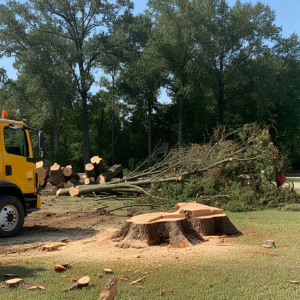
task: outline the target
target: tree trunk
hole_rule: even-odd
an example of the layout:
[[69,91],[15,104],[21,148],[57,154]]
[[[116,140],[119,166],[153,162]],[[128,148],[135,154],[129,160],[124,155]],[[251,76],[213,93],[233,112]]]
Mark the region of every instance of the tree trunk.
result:
[[[152,153],[152,109],[150,101],[149,100],[148,109],[148,156],[150,157]],[[149,161],[149,167],[153,166],[152,165],[152,163],[150,159]]]
[[178,105],[179,111],[178,109],[179,114],[179,118],[178,133],[178,148],[182,148],[183,140],[183,127],[182,112],[183,100],[181,96],[178,101]]
[[54,129],[55,145],[55,151],[56,155],[59,155],[60,154],[59,147],[59,139],[58,122],[57,113],[57,109],[54,109]]
[[89,146],[89,137],[88,122],[87,103],[87,91],[81,91],[82,107],[82,112],[83,130],[83,138],[84,156],[84,164],[85,164],[89,163],[90,159]]
[[115,153],[114,144],[114,83],[115,75],[113,71],[112,79],[113,83],[112,94],[112,102],[111,106],[112,105],[111,109],[112,113],[112,165],[116,164],[114,162],[114,154],[115,156],[114,151]]

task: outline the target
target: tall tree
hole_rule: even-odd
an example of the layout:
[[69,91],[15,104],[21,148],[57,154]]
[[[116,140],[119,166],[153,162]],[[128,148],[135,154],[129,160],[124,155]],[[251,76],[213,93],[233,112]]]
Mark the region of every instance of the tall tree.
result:
[[87,105],[87,99],[88,93],[94,81],[93,71],[97,65],[98,58],[103,51],[109,51],[109,47],[116,47],[116,44],[110,45],[108,41],[113,23],[121,16],[121,11],[124,10],[126,15],[134,5],[128,0],[119,0],[114,3],[106,0],[31,0],[30,3],[22,4],[15,1],[11,1],[6,4],[0,6],[1,30],[0,28],[1,55],[10,55],[19,54],[30,47],[29,43],[39,43],[39,34],[50,35],[54,35],[58,37],[57,42],[53,45],[55,52],[59,54],[61,59],[66,62],[72,72],[76,82],[77,90],[80,95],[82,103],[83,137],[84,153],[84,161],[86,164],[89,160],[89,139]]

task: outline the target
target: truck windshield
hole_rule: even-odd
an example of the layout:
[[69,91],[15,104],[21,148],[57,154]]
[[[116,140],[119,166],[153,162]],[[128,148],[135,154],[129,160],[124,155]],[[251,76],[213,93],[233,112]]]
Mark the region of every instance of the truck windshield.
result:
[[7,127],[4,128],[4,136],[5,148],[7,153],[22,156],[28,157],[29,155],[27,137],[25,131],[22,129],[18,130],[11,128],[7,126]]

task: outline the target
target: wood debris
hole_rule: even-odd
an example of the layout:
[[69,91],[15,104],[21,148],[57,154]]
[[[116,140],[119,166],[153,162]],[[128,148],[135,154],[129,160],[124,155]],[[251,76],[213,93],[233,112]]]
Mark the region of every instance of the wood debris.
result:
[[112,277],[107,283],[104,288],[101,292],[100,296],[99,296],[98,300],[114,300],[117,294],[117,281],[118,281],[117,277]]
[[26,289],[28,290],[34,290],[38,289],[42,290],[46,290],[46,288],[42,286],[31,286]]
[[131,282],[130,284],[134,284],[143,280],[148,277],[150,276],[148,275],[147,275],[143,277]]
[[157,296],[161,296],[167,293],[173,293],[173,291],[159,291],[159,292],[154,295]]

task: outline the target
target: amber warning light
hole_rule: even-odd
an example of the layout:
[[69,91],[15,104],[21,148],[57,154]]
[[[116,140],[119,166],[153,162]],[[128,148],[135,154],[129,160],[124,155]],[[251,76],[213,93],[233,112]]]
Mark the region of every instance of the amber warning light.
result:
[[2,113],[2,119],[8,119],[8,114],[7,110],[3,110]]

